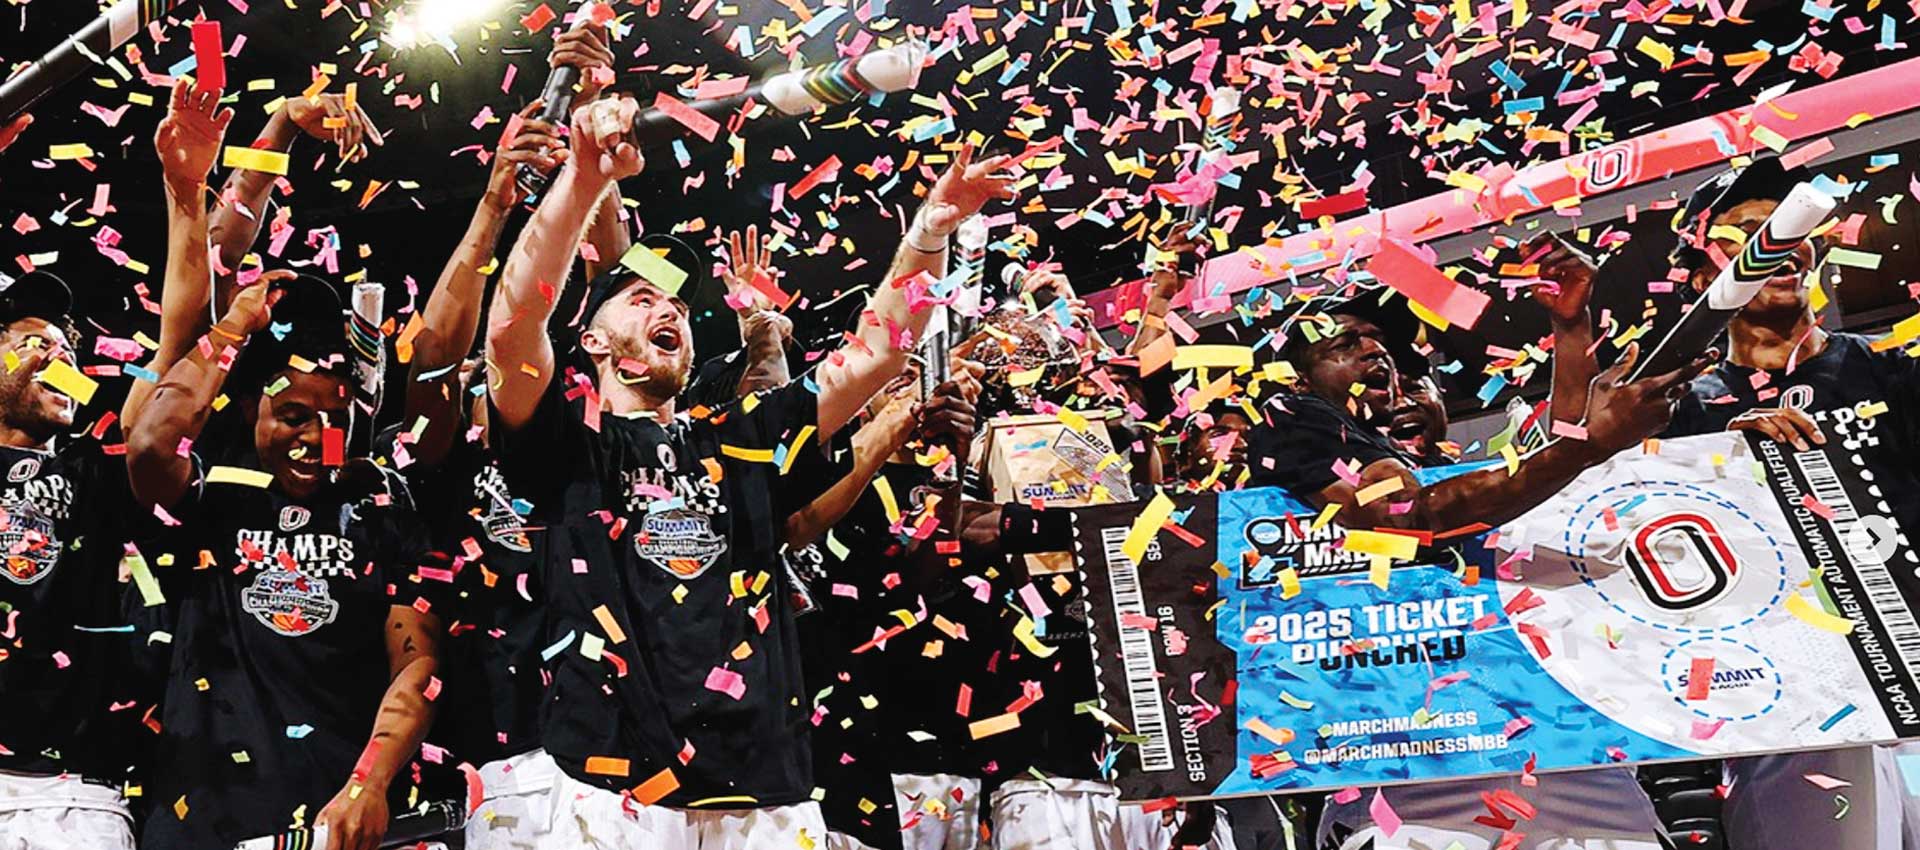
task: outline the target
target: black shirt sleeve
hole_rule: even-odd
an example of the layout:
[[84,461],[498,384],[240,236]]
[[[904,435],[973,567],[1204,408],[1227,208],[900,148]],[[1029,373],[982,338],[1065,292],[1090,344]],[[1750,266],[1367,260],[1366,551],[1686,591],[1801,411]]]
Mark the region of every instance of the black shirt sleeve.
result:
[[[768,464],[773,473],[772,485],[777,506],[787,513],[810,502],[838,480],[826,467],[808,462],[821,455],[822,436],[818,430],[818,394],[810,374],[774,388],[751,394],[708,420],[716,426],[724,462],[738,469],[741,465]],[[759,459],[764,452],[772,452],[770,460]]]
[[517,496],[531,501],[537,510],[556,507],[566,486],[578,474],[578,465],[593,458],[595,436],[583,419],[585,404],[567,398],[573,372],[568,370],[553,377],[530,419],[519,428],[509,429],[500,425],[500,418],[489,397],[490,439],[509,489]]
[[1370,431],[1327,402],[1313,395],[1282,393],[1266,408],[1272,424],[1259,424],[1248,431],[1248,455],[1251,471],[1250,486],[1279,486],[1301,497],[1311,496],[1340,479],[1333,469],[1334,462],[1352,459],[1359,469],[1382,459],[1409,460],[1391,447],[1384,437]]

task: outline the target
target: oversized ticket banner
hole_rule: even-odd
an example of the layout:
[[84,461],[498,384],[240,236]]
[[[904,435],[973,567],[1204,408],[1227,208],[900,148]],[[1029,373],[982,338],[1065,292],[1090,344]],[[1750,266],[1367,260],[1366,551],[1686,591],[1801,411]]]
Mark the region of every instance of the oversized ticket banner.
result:
[[1277,489],[1252,490],[1181,500],[1174,518],[1187,534],[1158,533],[1138,566],[1121,552],[1140,504],[1076,509],[1076,554],[1085,586],[1102,709],[1124,726],[1110,764],[1125,798],[1204,797],[1517,772],[1667,759],[1813,748],[1920,735],[1920,626],[1893,575],[1916,575],[1916,555],[1898,537],[1885,502],[1853,456],[1838,444],[1805,453],[1733,433],[1666,441],[1656,456],[1631,451],[1587,472],[1550,501],[1491,535],[1373,572],[1370,555],[1346,550],[1339,526],[1312,527],[1315,511]]

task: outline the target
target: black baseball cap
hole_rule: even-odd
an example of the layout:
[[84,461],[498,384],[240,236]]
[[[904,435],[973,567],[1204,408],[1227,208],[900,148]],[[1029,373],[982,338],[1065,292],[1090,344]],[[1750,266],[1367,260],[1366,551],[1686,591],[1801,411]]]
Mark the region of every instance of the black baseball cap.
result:
[[[691,303],[692,297],[701,292],[706,281],[708,263],[699,252],[682,239],[666,234],[647,234],[637,241],[639,247],[664,253],[664,260],[687,273],[687,278],[677,292],[682,300]],[[590,282],[586,289],[581,309],[577,314],[583,324],[588,323],[604,304],[636,280],[643,277],[632,269],[616,262],[614,266]],[[578,345],[576,336],[568,345],[560,346],[563,350],[573,350]]]
[[52,322],[66,324],[70,318],[74,303],[72,290],[61,278],[49,272],[36,270],[15,278],[0,274],[0,326],[25,318],[39,318]]
[[288,367],[292,358],[297,356],[320,365],[320,371],[345,377],[351,374],[351,353],[343,298],[336,287],[326,279],[304,274],[291,279],[276,282],[271,286],[282,292],[272,309],[268,328],[253,335],[234,368],[233,382],[228,385],[245,394],[260,389],[274,374]]
[[1279,329],[1284,335],[1282,355],[1292,360],[1310,341],[1298,326],[1316,316],[1345,315],[1367,320],[1381,330],[1384,343],[1398,371],[1416,378],[1431,375],[1432,363],[1415,345],[1421,330],[1419,320],[1393,290],[1383,286],[1360,287],[1350,294],[1333,293],[1318,295],[1289,305],[1281,315]]
[[1759,199],[1781,200],[1799,183],[1811,180],[1811,174],[1802,167],[1784,168],[1777,157],[1766,157],[1744,166],[1724,170],[1701,184],[1694,192],[1673,219],[1672,228],[1678,238],[1668,258],[1674,267],[1692,270],[1705,262],[1705,231],[1711,221],[1742,202]]

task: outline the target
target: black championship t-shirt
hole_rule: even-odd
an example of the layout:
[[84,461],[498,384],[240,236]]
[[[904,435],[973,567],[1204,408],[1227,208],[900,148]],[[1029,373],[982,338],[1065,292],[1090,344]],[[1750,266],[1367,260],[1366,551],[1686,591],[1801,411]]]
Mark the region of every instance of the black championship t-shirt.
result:
[[64,441],[55,453],[0,446],[0,558],[5,558],[0,587],[0,770],[45,774],[72,772],[101,779],[101,760],[112,747],[101,730],[115,695],[110,688],[125,654],[120,603],[122,588],[116,579],[125,529],[135,514],[124,457],[105,454],[99,441],[85,435]]
[[435,548],[456,574],[451,634],[443,639],[441,668],[444,704],[463,708],[439,713],[428,741],[451,750],[455,760],[479,765],[540,747],[539,713],[545,692],[540,653],[547,639],[537,553],[547,539],[546,529],[530,524],[524,515],[532,505],[513,497],[492,454],[477,440],[459,439],[440,463],[431,468],[416,463],[402,468],[418,503],[432,508],[422,512]]
[[755,807],[803,803],[812,791],[802,675],[779,549],[786,506],[804,503],[833,482],[780,474],[790,452],[818,450],[816,392],[803,378],[718,411],[682,414],[665,426],[655,419],[596,414],[597,431],[583,419],[582,394],[556,379],[530,422],[516,431],[493,429],[502,469],[514,495],[532,502],[531,522],[550,527],[544,566],[551,643],[542,650],[554,674],[543,724],[543,747],[576,779],[612,790],[634,789],[642,801],[671,806]]
[[1415,469],[1420,463],[1393,444],[1386,436],[1357,422],[1345,411],[1314,395],[1281,391],[1263,409],[1272,424],[1257,423],[1246,433],[1250,487],[1276,486],[1286,488],[1299,498],[1310,498],[1341,478],[1334,468],[1335,462],[1352,461],[1355,473],[1370,464],[1383,459],[1395,459]]
[[312,823],[326,803],[346,784],[366,744],[391,675],[384,636],[391,606],[412,604],[431,611],[430,598],[444,593],[444,583],[422,579],[416,568],[430,557],[423,526],[400,478],[360,460],[358,484],[331,485],[298,503],[270,487],[202,482],[170,512],[181,522],[146,552],[174,609],[171,663],[163,705],[159,761],[147,791],[156,798],[143,834],[143,847],[214,848]]
[[1695,379],[1690,394],[1679,403],[1665,436],[1674,437],[1723,431],[1734,417],[1754,408],[1795,407],[1820,425],[1830,444],[1859,455],[1874,472],[1902,530],[1911,537],[1920,527],[1920,363],[1897,349],[1875,353],[1868,338],[1852,333],[1833,333],[1821,354],[1799,362],[1793,370],[1758,370],[1722,361],[1714,372]]

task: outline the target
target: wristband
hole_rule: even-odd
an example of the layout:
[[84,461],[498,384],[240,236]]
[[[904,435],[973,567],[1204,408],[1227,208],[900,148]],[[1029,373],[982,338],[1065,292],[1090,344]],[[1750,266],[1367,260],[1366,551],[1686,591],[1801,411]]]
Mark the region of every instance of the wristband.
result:
[[234,334],[223,329],[217,324],[210,326],[209,330],[233,342],[238,343],[246,340],[247,336]]
[[[947,241],[952,232],[936,233],[924,223],[924,208],[916,215],[905,236],[905,242],[915,250],[924,253],[938,253],[947,250]],[[930,248],[927,243],[934,242]]]

